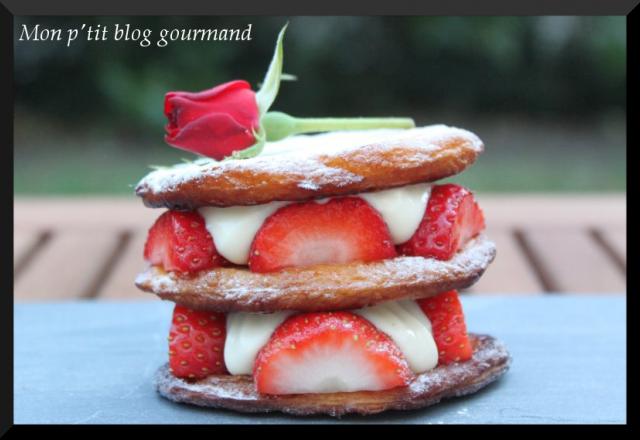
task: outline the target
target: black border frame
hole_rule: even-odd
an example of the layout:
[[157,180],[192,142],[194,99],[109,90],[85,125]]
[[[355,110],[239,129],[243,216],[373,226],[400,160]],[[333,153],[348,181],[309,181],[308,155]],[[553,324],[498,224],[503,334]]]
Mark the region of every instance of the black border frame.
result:
[[[80,0],[59,0],[55,2],[44,0],[0,0],[0,98],[0,145],[11,146],[5,149],[6,159],[0,162],[3,168],[0,192],[4,206],[10,206],[2,217],[3,244],[13,242],[13,222],[9,220],[8,210],[13,214],[13,123],[14,111],[13,44],[14,35],[13,20],[15,15],[286,15],[622,15],[627,17],[627,150],[638,143],[637,129],[640,118],[637,105],[630,97],[638,95],[640,45],[637,28],[640,21],[640,0],[567,0],[563,1],[549,0],[510,2],[506,0],[452,0],[439,4],[402,0],[386,1],[380,0],[352,3],[341,1],[306,2],[241,0],[230,2],[200,2],[192,0],[162,3],[157,0],[138,1],[134,4],[129,0],[112,0],[108,3],[88,2]],[[13,426],[13,272],[8,263],[12,261],[13,247],[4,245],[2,249],[2,293],[0,297],[0,346],[5,361],[0,364],[0,437],[8,433],[13,436],[32,429],[39,430],[45,427]],[[582,431],[594,433],[604,428],[626,433],[637,430],[636,394],[638,390],[636,354],[631,349],[638,348],[629,342],[630,324],[635,324],[633,313],[639,309],[634,293],[627,295],[627,424],[620,426],[593,426]],[[634,173],[633,180],[629,180],[629,171],[637,171],[637,165],[631,170],[627,161],[627,206],[631,205],[637,193],[638,178]],[[634,258],[628,257],[627,274],[636,274]],[[635,280],[627,276],[627,292],[634,292]],[[632,228],[628,230],[627,247],[635,233]],[[70,434],[72,430],[59,426],[55,429]],[[157,433],[169,433],[169,427],[162,427]],[[80,426],[72,432],[77,433],[89,428]],[[578,426],[571,424],[570,429],[575,431]],[[184,427],[180,427],[180,433],[184,436]],[[239,433],[235,425],[233,433]],[[545,425],[534,428],[542,429]]]
[[3,4],[15,15],[628,15],[637,4],[639,0],[608,0],[604,1],[592,0],[523,0],[515,2],[507,0],[450,0],[446,2],[418,2],[411,0],[400,0],[388,1],[376,0],[347,2],[338,0],[324,0],[320,2],[296,2],[284,0],[271,0],[267,2],[254,0],[235,0],[231,2],[216,2],[197,0],[183,0],[177,2],[146,0],[112,0],[108,2],[88,2],[81,0],[58,0],[54,2],[45,0],[2,0]]
[[[12,259],[13,245],[13,222],[4,214],[2,218],[3,244],[12,242],[11,246],[2,246],[2,267],[0,275],[3,288],[0,297],[0,348],[9,362],[0,364],[0,427],[0,437],[13,423],[13,276],[13,272],[10,268],[9,263]],[[14,100],[13,63],[13,15],[0,3],[0,53],[2,57],[0,63],[0,96],[7,98],[0,100],[0,144],[10,148],[3,149],[8,156],[7,161],[0,161],[0,165],[4,168],[1,173],[0,194],[4,206],[10,206],[10,212],[13,213],[13,104]]]

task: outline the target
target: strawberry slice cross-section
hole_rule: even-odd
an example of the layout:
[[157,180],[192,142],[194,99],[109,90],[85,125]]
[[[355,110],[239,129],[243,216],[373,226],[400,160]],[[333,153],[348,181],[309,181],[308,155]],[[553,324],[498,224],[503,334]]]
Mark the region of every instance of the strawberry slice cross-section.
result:
[[254,379],[258,392],[265,394],[288,394],[344,392],[367,390],[373,391],[389,389],[407,385],[415,377],[399,349],[387,335],[377,330],[370,322],[350,312],[300,313],[289,318],[278,327],[267,344],[259,352],[254,365]]
[[377,211],[361,198],[353,197],[344,197],[322,202],[313,201],[293,204],[281,208],[269,217],[257,233],[252,245],[248,265],[253,272],[272,272],[288,267],[308,266],[318,264],[334,264],[347,263],[355,261],[366,262],[396,257],[396,252],[387,225]]

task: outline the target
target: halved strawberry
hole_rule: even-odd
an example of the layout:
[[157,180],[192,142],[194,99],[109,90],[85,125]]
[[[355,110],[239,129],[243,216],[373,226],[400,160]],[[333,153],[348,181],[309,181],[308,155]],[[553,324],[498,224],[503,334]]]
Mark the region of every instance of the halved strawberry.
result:
[[396,257],[396,252],[388,228],[380,214],[361,198],[348,197],[333,199],[325,203],[319,203],[314,201],[292,204],[279,209],[267,219],[255,236],[248,261],[249,267],[253,272],[272,272],[288,267],[319,264],[346,263],[356,261],[366,262]]
[[172,324],[169,335],[169,363],[171,371],[176,377],[187,379],[200,379],[213,374],[226,374],[227,372],[224,362],[224,347],[226,335],[226,316],[222,313],[199,311],[195,311],[176,304],[174,309]]
[[286,394],[340,392],[364,390],[383,390],[408,385],[415,377],[399,349],[387,335],[379,331],[365,319],[349,312],[300,313],[289,318],[278,327],[267,344],[259,352],[254,365],[254,379],[258,392],[265,394]]
[[438,363],[441,364],[464,361],[471,358],[473,350],[468,337],[461,303],[457,291],[451,290],[432,297],[420,299],[417,301],[419,305],[431,322],[433,335],[439,354]]
[[448,260],[462,247],[485,228],[484,216],[473,195],[468,189],[454,184],[446,184],[433,186],[424,216],[417,230],[409,240],[398,247],[399,253],[405,255],[432,257],[441,260]]
[[149,231],[144,250],[144,258],[152,264],[162,266],[166,271],[195,272],[225,265],[226,261],[216,250],[212,237],[206,228],[204,220],[200,214],[196,212],[167,211],[159,217]]

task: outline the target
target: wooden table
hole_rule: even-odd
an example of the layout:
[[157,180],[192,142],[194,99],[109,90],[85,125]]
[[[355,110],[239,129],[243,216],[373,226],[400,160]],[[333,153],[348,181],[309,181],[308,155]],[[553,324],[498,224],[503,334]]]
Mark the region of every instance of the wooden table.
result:
[[[29,423],[178,423],[326,423],[334,420],[324,417],[293,418],[278,414],[264,415],[247,415],[218,410],[209,410],[172,403],[156,395],[153,384],[153,373],[167,358],[167,334],[173,304],[166,302],[128,302],[68,301],[70,302],[17,304],[15,308],[14,419],[16,424]],[[626,299],[620,295],[476,296],[462,297],[468,328],[474,332],[493,334],[505,343],[513,358],[510,370],[500,380],[474,395],[448,401],[431,408],[407,412],[391,412],[372,417],[346,417],[339,423],[420,423],[431,424],[466,423],[624,423],[626,419],[626,344],[625,327]]]
[[[561,195],[522,194],[504,195],[478,194],[479,201],[486,215],[489,235],[497,244],[498,256],[483,278],[469,290],[469,294],[493,294],[508,293],[516,295],[539,294],[543,292],[624,292],[626,288],[626,198],[624,194],[588,195]],[[14,205],[14,292],[16,301],[57,300],[74,298],[119,299],[153,299],[152,295],[140,293],[133,285],[133,279],[143,266],[142,251],[147,230],[162,211],[145,208],[134,196],[127,198],[17,198]]]

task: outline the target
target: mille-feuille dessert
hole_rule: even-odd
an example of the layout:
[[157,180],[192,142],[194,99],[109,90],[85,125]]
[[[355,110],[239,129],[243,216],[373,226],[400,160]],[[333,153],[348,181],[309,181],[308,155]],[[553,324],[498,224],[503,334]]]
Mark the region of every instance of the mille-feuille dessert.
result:
[[[250,412],[279,411],[292,414],[374,414],[385,410],[421,408],[447,398],[472,393],[498,378],[508,369],[510,358],[504,346],[492,336],[468,333],[458,292],[476,282],[495,257],[495,245],[484,236],[485,220],[472,191],[455,184],[437,182],[466,170],[484,149],[479,137],[468,131],[442,125],[415,128],[375,129],[408,125],[406,119],[313,120],[308,123],[277,112],[266,112],[274,97],[265,100],[263,90],[273,90],[273,72],[280,72],[282,32],[262,89],[255,94],[245,81],[234,81],[200,93],[170,92],[165,99],[168,144],[209,157],[154,171],[138,182],[136,193],[149,208],[166,208],[149,231],[143,254],[149,265],[135,280],[138,288],[175,303],[169,337],[169,360],[156,374],[156,387],[162,396],[178,402]],[[321,134],[299,135],[307,131],[329,131]],[[330,131],[336,125],[347,130]]]
[[151,266],[135,280],[139,288],[176,303],[170,336],[169,365],[159,370],[158,389],[162,395],[176,401],[248,411],[279,410],[296,414],[326,413],[334,415],[420,407],[476,390],[500,376],[508,367],[508,355],[503,346],[490,336],[468,335],[456,290],[472,286],[494,258],[496,248],[483,234],[484,216],[470,191],[453,183],[439,184],[432,182],[458,173],[474,162],[484,145],[473,133],[443,125],[404,130],[373,130],[292,137],[266,145],[264,154],[247,160],[184,164],[152,172],[141,181],[135,190],[147,206],[169,208],[150,230],[144,253]]

